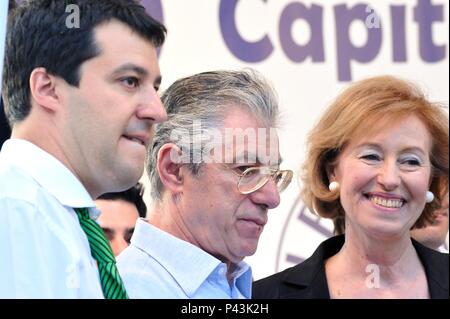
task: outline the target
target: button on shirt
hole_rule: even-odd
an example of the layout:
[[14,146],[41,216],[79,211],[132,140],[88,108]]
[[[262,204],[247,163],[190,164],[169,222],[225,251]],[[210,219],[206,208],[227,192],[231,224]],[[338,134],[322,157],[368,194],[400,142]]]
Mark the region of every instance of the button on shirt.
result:
[[130,298],[191,298],[214,299],[243,299],[251,297],[252,272],[249,266],[244,261],[238,264],[233,274],[233,281],[229,283],[226,276],[227,270],[227,265],[194,245],[171,235],[148,223],[142,219],[138,219],[130,246],[123,251],[117,258],[118,268]]
[[80,226],[73,207],[88,207],[92,218],[96,218],[99,214],[92,199],[80,182],[61,162],[32,143],[18,139],[10,139],[4,143],[0,155],[0,298],[103,298],[96,262],[91,256],[88,240]]

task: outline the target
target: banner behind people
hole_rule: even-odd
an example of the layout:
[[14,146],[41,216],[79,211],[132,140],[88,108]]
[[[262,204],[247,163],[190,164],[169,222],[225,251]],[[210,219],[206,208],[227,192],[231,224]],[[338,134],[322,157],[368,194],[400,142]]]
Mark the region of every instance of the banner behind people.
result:
[[[183,1],[142,0],[148,12],[167,26],[168,30],[167,40],[160,53],[160,65],[163,76],[162,91],[179,78],[199,72],[217,69],[236,69],[251,67],[258,70],[272,82],[279,95],[283,115],[280,134],[281,153],[284,160],[283,167],[292,168],[297,174],[304,157],[305,147],[305,136],[324,109],[343,87],[350,82],[374,75],[391,74],[415,81],[427,91],[430,100],[443,102],[448,108],[449,90],[449,68],[448,49],[449,27],[449,3],[445,0],[303,0],[207,0]],[[332,234],[331,222],[319,219],[310,213],[298,198],[299,188],[298,183],[293,183],[282,195],[281,205],[271,213],[256,254],[246,260],[253,266],[255,280],[281,270],[308,257],[322,240]],[[143,176],[142,180],[149,192],[147,177]]]

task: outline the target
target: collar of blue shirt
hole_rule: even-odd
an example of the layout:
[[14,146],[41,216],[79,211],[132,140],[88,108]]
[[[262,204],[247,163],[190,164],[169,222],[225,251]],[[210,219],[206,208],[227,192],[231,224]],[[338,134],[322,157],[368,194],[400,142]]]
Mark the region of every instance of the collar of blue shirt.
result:
[[[192,297],[207,278],[215,272],[220,276],[226,276],[227,265],[213,256],[196,246],[159,229],[142,219],[138,219],[133,236],[131,240],[132,244],[138,248],[144,251],[151,256],[157,256],[159,261],[180,285],[188,297]],[[234,283],[236,286],[246,298],[250,298],[251,294],[251,267],[243,261],[238,264],[236,269],[233,273]]]

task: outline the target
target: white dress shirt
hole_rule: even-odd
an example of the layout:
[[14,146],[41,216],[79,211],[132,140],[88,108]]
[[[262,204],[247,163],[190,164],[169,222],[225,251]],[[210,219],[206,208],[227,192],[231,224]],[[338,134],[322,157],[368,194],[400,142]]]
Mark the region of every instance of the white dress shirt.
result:
[[213,299],[243,299],[251,297],[252,274],[250,267],[244,262],[239,263],[233,274],[233,279],[230,284],[227,279],[227,265],[198,247],[171,235],[148,223],[142,219],[138,219],[130,244],[117,258],[117,265],[128,294],[132,298],[174,298],[181,299],[190,298]]
[[73,207],[88,207],[92,218],[97,218],[99,213],[89,194],[77,178],[58,160],[35,145],[27,141],[18,139],[10,139],[4,143],[0,155],[0,298],[103,298],[97,265],[91,255],[88,240],[80,225]]

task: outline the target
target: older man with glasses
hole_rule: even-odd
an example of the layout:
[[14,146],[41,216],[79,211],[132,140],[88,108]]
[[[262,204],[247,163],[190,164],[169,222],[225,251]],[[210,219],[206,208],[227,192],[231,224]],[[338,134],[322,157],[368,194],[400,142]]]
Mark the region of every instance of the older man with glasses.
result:
[[153,204],[145,220],[139,218],[129,247],[118,256],[118,267],[130,298],[251,298],[252,270],[242,259],[255,253],[259,238],[268,219],[268,210],[277,207],[280,202],[280,193],[288,186],[292,178],[292,171],[279,169],[281,161],[276,130],[278,115],[278,104],[273,90],[259,74],[251,70],[206,72],[178,80],[167,89],[161,98],[168,112],[168,121],[158,126],[147,159],[147,170],[149,174]]

